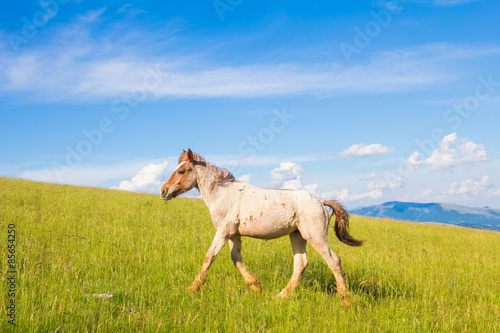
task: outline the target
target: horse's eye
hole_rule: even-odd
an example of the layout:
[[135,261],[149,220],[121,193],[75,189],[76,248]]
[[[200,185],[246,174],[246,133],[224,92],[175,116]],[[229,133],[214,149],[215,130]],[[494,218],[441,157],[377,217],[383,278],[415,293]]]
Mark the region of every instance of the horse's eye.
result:
[[179,172],[178,170],[178,174],[182,175],[186,172],[184,170],[180,170]]

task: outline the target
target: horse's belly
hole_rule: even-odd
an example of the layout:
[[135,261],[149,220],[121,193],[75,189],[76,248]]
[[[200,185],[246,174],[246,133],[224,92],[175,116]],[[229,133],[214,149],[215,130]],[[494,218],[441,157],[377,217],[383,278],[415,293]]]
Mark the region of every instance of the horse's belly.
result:
[[245,214],[240,215],[239,222],[239,235],[265,239],[271,239],[281,237],[290,233],[297,229],[297,220],[296,215],[293,210],[275,208],[275,209],[264,211],[257,211],[253,213]]
[[271,226],[271,229],[268,225],[256,223],[250,226],[248,225],[241,225],[240,223],[239,233],[241,236],[245,236],[250,237],[262,239],[272,239],[281,237],[289,234],[298,228],[294,227],[295,228],[285,227],[287,228],[281,227]]

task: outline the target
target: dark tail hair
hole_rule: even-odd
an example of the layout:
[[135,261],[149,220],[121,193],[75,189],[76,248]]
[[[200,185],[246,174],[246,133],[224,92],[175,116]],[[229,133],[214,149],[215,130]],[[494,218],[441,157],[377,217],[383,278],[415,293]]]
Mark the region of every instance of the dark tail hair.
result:
[[[350,235],[348,230],[349,224],[349,215],[345,208],[341,204],[334,200],[322,200],[323,205],[332,208],[333,212],[336,217],[334,229],[337,237],[340,241],[348,245],[357,247],[362,245],[364,241],[355,239]],[[329,218],[331,219],[332,214]]]

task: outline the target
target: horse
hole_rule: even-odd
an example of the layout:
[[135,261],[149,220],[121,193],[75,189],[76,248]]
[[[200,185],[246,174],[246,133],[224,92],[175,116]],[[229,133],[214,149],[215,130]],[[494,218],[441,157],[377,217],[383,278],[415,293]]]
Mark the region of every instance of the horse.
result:
[[308,241],[325,261],[335,277],[338,297],[343,301],[350,295],[347,289],[339,256],[332,251],[328,243],[328,229],[331,217],[325,207],[331,207],[336,218],[334,228],[337,239],[350,246],[361,246],[363,242],[352,237],[348,231],[349,215],[343,206],[335,200],[322,200],[305,191],[300,191],[260,188],[247,183],[238,181],[228,170],[216,167],[189,149],[180,155],[177,168],[161,188],[161,198],[166,201],[170,200],[194,188],[198,189],[210,212],[211,219],[217,231],[211,245],[206,254],[201,270],[188,289],[193,292],[199,290],[205,280],[210,267],[227,242],[229,244],[232,261],[240,272],[251,291],[261,292],[261,282],[258,276],[248,271],[243,262],[241,251],[242,247],[241,236],[268,240],[288,235],[290,239],[294,256],[294,266],[293,273],[288,283],[275,298],[289,298],[296,287],[302,274],[308,265],[306,246]]

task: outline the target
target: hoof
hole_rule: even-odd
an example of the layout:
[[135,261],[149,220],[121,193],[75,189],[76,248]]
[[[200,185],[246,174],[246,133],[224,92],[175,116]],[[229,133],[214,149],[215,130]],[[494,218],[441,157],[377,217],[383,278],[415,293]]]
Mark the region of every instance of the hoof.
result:
[[192,284],[187,287],[187,291],[188,290],[192,292],[197,292],[200,288],[200,286],[196,284],[192,283],[194,284]]
[[289,292],[286,290],[282,290],[279,294],[273,297],[273,299],[289,299],[291,295],[291,292]]
[[345,290],[341,291],[338,291],[338,297],[340,300],[343,307],[347,309],[352,303],[352,294],[349,292]]
[[248,284],[248,287],[254,292],[261,292],[262,290],[260,284],[261,283],[250,283],[252,284]]
[[254,292],[261,292],[261,282],[258,276],[254,274],[250,273],[249,274],[249,275],[244,277],[246,283],[249,288]]

